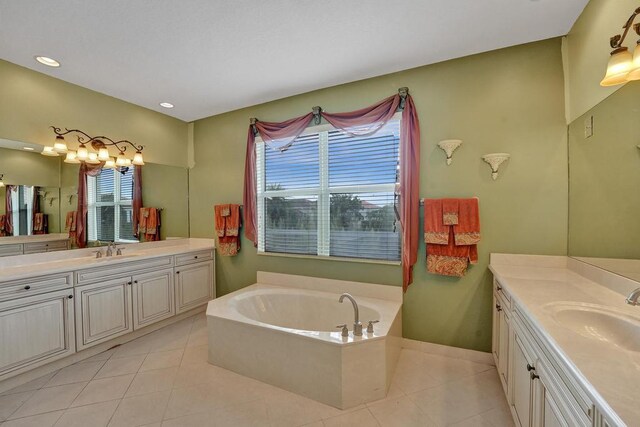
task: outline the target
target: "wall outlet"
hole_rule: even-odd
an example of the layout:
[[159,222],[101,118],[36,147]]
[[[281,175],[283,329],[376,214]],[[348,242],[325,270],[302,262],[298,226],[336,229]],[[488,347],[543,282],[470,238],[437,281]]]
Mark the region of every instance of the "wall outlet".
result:
[[585,119],[584,124],[584,130],[585,138],[589,138],[589,137],[593,136],[593,116],[590,116]]

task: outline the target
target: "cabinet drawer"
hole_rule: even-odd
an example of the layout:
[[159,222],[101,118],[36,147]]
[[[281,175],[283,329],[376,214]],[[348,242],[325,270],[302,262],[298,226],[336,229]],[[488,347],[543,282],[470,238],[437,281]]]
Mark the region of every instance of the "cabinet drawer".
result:
[[211,250],[203,250],[205,251],[200,251],[183,254],[175,256],[176,262],[176,266],[180,266],[198,262],[211,260],[213,258],[213,254]]
[[129,276],[134,273],[138,273],[166,268],[170,268],[174,266],[173,257],[170,256],[166,257],[149,259],[124,263],[111,266],[97,267],[95,265],[90,269],[76,272],[76,284],[81,285],[98,282]]
[[12,244],[8,245],[0,245],[0,256],[6,256],[21,255],[23,252],[23,245],[21,244]]
[[0,301],[30,296],[69,288],[73,286],[73,276],[71,272],[25,279],[4,282],[0,284]]
[[58,241],[43,242],[33,243],[28,243],[24,244],[24,254],[39,253],[55,251],[64,250],[68,248],[68,244],[67,240],[62,240]]
[[510,295],[504,288],[496,278],[494,278],[494,292],[504,299],[504,301],[510,304],[511,302],[511,297]]

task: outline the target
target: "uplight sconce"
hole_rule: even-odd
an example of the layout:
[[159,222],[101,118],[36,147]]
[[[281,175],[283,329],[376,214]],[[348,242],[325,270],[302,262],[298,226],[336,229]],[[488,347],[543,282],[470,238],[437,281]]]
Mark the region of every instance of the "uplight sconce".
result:
[[3,180],[3,176],[5,175],[1,174],[0,175],[0,188],[5,187],[4,181]]
[[483,160],[490,165],[492,172],[492,180],[496,180],[498,176],[498,171],[501,164],[510,158],[510,154],[506,153],[490,153],[492,154],[487,154],[481,157]]
[[640,6],[633,13],[626,22],[623,27],[623,33],[614,36],[610,38],[610,45],[613,50],[609,59],[605,76],[599,85],[604,86],[613,86],[625,83],[629,81],[640,80],[640,39],[637,43],[633,53],[629,52],[628,48],[622,45],[632,25],[636,34],[640,35],[640,24],[633,25],[636,16],[640,14]]
[[452,156],[455,150],[462,144],[462,140],[444,140],[437,143],[438,147],[442,149],[446,154],[446,162],[449,166],[452,162]]

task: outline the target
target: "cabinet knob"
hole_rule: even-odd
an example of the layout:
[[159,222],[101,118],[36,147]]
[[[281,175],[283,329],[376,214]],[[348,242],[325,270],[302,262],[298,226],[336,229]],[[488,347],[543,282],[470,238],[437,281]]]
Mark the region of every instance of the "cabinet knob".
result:
[[535,380],[540,378],[539,375],[535,374],[535,372],[530,372],[530,374],[531,380]]
[[31,288],[31,286],[28,285],[23,288],[26,290],[32,289]]
[[69,299],[73,299],[73,295],[69,295],[68,298]]
[[128,284],[126,285],[130,285],[133,283],[130,281],[126,283]]
[[176,274],[180,274],[180,271],[176,271]]
[[495,306],[497,310],[498,311],[502,311],[501,305],[500,304],[496,304],[496,306]]
[[503,289],[501,285],[498,284],[496,289],[499,291],[503,291],[501,290]]
[[534,371],[536,368],[533,366],[529,364],[527,364],[527,370],[530,371]]
[[196,259],[198,259],[198,256],[193,257]]
[[134,283],[137,284],[138,282],[138,280],[135,280]]

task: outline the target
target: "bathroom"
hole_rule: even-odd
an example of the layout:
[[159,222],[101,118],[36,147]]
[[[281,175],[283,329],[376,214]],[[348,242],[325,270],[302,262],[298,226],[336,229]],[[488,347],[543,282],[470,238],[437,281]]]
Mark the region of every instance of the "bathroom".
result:
[[[13,205],[28,206],[15,217],[13,236],[0,237],[0,313],[14,313],[21,298],[45,299],[53,311],[33,312],[66,327],[31,328],[44,335],[16,337],[30,314],[0,323],[0,426],[126,425],[409,426],[638,425],[640,309],[624,302],[640,281],[633,235],[638,235],[636,188],[639,158],[636,96],[640,83],[625,80],[601,86],[612,51],[611,41],[640,4],[629,0],[450,2],[372,3],[370,7],[333,1],[318,8],[286,1],[269,6],[250,1],[226,6],[210,2],[142,4],[28,0],[0,4],[0,136],[0,216],[7,213],[7,187],[14,188]],[[332,246],[320,246],[332,233],[314,222],[305,249],[269,251],[269,228],[263,230],[269,200],[296,200],[300,193],[257,194],[255,238],[247,235],[247,138],[262,121],[276,124],[309,114],[308,127],[331,138],[331,114],[362,110],[392,97],[400,102],[389,121],[404,127],[406,110],[415,112],[419,121],[418,157],[411,174],[419,188],[411,201],[419,216],[411,238],[417,246],[410,285],[401,253],[402,203],[388,188],[367,201],[398,208],[384,258],[332,256]],[[428,272],[424,235],[425,209],[430,199],[477,200],[481,227],[476,259],[459,278]],[[133,167],[121,166],[78,180],[85,162],[65,163],[66,157],[40,155],[44,148],[60,140],[78,157],[82,139],[104,143],[115,162],[122,146]],[[232,253],[223,253],[214,206],[239,206]],[[152,232],[130,236],[137,194],[160,218]],[[289,150],[269,150],[263,127],[253,137],[268,170],[272,154],[295,155],[304,145],[294,141]],[[142,173],[142,188],[98,203],[101,185],[128,188]],[[36,223],[36,203],[47,224],[31,236],[22,235]],[[622,45],[632,54],[637,36],[631,24]],[[78,232],[73,218],[83,201],[88,213]],[[313,327],[291,323],[301,310],[316,322]],[[29,346],[55,334],[54,351]],[[509,155],[495,168],[482,157],[503,152]],[[354,310],[357,305],[363,335],[354,335]],[[87,310],[93,300],[111,304],[105,311]],[[448,153],[439,142],[462,141]],[[325,305],[308,296],[330,294]],[[284,328],[290,332],[291,343],[280,341]],[[28,279],[35,274],[52,278],[49,282]],[[310,210],[312,196],[297,211]],[[95,154],[104,146],[85,144]],[[145,306],[145,285],[153,295]],[[260,26],[266,18],[279,25]],[[133,157],[140,150],[144,165]]]

